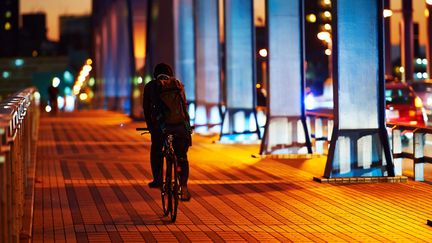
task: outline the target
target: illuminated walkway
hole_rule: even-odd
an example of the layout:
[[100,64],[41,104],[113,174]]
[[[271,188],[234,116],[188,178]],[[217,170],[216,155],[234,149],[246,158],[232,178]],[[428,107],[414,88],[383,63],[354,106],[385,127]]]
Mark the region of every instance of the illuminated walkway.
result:
[[310,159],[260,159],[255,156],[260,145],[224,145],[212,142],[215,138],[194,135],[194,143],[190,153],[191,170],[190,187],[193,197],[191,201],[179,205],[180,212],[176,223],[171,225],[162,215],[159,191],[147,187],[150,178],[149,169],[149,137],[139,135],[134,129],[144,123],[133,123],[127,117],[114,113],[97,111],[68,114],[58,117],[43,117],[40,126],[33,231],[33,242],[50,242],[54,241],[85,242],[193,241],[315,241],[319,242],[350,241],[421,241],[432,242],[432,228],[426,225],[427,219],[432,219],[432,186],[426,183],[413,182],[401,183],[335,185],[321,184],[312,181],[313,176],[322,175],[325,157]]

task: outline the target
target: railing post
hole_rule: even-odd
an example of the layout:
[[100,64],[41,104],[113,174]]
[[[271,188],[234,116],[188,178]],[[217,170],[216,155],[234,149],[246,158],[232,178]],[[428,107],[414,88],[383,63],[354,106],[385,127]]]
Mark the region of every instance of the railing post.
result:
[[424,152],[425,134],[421,132],[414,130],[414,146],[413,150],[414,158],[414,175],[415,181],[424,181],[424,163],[425,165],[423,158],[424,156]]
[[398,157],[398,153],[400,155],[402,152],[402,145],[401,134],[401,130],[400,130],[396,128],[392,128],[392,141],[393,155],[394,161],[395,175],[397,176],[401,176],[402,174],[402,162],[403,158],[402,157]]
[[324,143],[326,142],[321,139],[324,137],[323,132],[323,122],[321,117],[316,117],[315,122],[315,131],[314,129],[315,137],[315,148],[317,153],[322,154],[323,154],[324,150]]

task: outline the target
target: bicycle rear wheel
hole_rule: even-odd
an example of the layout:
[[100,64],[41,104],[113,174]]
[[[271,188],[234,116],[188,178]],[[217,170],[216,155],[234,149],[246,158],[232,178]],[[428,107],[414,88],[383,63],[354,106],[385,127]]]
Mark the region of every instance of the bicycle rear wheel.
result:
[[180,195],[180,190],[179,177],[177,169],[177,160],[175,155],[173,155],[172,158],[171,162],[172,176],[173,181],[172,182],[172,194],[171,192],[172,200],[172,210],[170,211],[171,221],[174,222],[176,221],[177,212],[179,199]]
[[165,163],[166,167],[165,175],[163,175],[163,184],[161,189],[162,209],[163,207],[164,216],[168,216],[170,212],[170,207],[171,187],[171,171],[170,166],[171,168],[169,161],[165,158],[164,157],[164,162],[162,166],[162,172],[163,170],[163,166]]

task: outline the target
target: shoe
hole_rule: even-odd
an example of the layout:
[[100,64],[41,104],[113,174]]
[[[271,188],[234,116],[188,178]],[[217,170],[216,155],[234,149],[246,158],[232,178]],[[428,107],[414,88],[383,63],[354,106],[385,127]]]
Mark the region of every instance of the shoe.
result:
[[159,183],[155,181],[151,181],[153,182],[148,183],[148,186],[151,188],[160,188],[162,185],[162,183]]
[[187,188],[188,187],[182,187],[181,192],[182,192],[181,195],[181,201],[190,201],[191,197],[191,195]]

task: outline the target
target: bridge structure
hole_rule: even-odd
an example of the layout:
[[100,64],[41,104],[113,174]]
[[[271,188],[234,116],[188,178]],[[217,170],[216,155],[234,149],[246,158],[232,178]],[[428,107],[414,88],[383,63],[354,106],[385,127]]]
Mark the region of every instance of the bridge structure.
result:
[[[255,97],[255,54],[252,0],[173,0],[144,1],[94,0],[94,62],[99,106],[105,110],[80,111],[53,116],[39,113],[37,92],[33,87],[17,93],[0,104],[0,242],[30,241],[37,242],[67,241],[79,242],[236,241],[431,241],[432,235],[429,225],[431,197],[430,184],[418,182],[431,179],[427,165],[432,159],[427,152],[431,145],[424,141],[432,135],[432,129],[385,123],[384,96],[384,69],[385,64],[383,2],[374,0],[332,0],[334,110],[330,112],[306,112],[304,105],[304,1],[266,0],[268,36],[268,95],[265,126],[261,127]],[[179,79],[184,80],[192,119],[197,128],[189,154],[192,201],[180,203],[177,223],[172,225],[162,214],[159,191],[147,187],[152,178],[149,159],[150,139],[135,132],[135,128],[144,126],[143,122],[133,120],[124,113],[140,114],[141,91],[152,68],[158,62],[172,63]],[[143,42],[146,52],[144,70],[138,70],[137,48],[134,34],[147,32]],[[401,136],[407,131],[413,131],[412,153],[403,150]],[[412,159],[412,169],[402,164],[404,158]],[[143,84],[136,75],[144,76]],[[249,142],[261,140],[261,144]]]
[[[108,5],[105,1],[94,1],[94,18],[96,78],[103,107],[119,109],[130,113],[134,116],[141,116],[141,96],[142,86],[151,79],[151,71],[156,63],[165,62],[173,65],[177,77],[184,82],[192,120],[200,133],[217,132],[221,142],[230,141],[261,140],[260,155],[313,153],[304,104],[305,69],[304,12],[304,0],[291,1],[273,0],[266,1],[266,25],[268,29],[268,92],[265,124],[260,124],[256,104],[256,56],[253,0],[210,1],[206,0],[157,0],[139,4],[132,0],[126,1],[111,0]],[[332,56],[334,96],[334,125],[327,164],[324,177],[395,176],[393,163],[385,125],[384,80],[385,69],[383,1],[363,0],[359,1],[335,0],[332,4],[332,38],[325,40],[332,43]],[[145,65],[141,73],[144,77],[144,83],[134,82],[137,44],[133,42],[136,28],[145,23],[146,41],[141,43],[145,48]],[[141,22],[133,21],[141,15]],[[356,14],[351,14],[350,9],[356,9]]]

